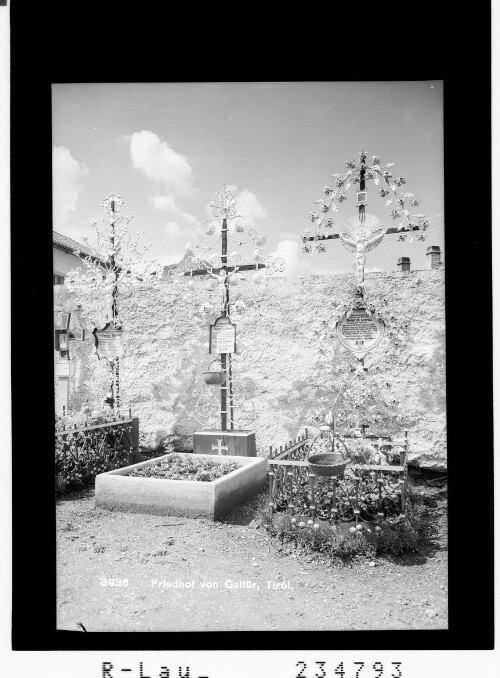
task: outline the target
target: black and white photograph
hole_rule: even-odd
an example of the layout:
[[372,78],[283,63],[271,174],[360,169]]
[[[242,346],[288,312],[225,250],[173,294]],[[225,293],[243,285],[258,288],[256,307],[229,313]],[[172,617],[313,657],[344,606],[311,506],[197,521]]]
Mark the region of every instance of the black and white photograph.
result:
[[[232,7],[193,7],[188,22],[139,5],[107,14],[105,6],[40,7],[32,14],[15,2],[0,8],[0,19],[12,17],[10,106],[0,110],[10,128],[10,144],[0,146],[0,159],[10,170],[10,212],[1,217],[11,230],[3,253],[11,333],[2,354],[7,364],[2,432],[7,461],[3,466],[2,516],[12,516],[12,535],[2,542],[6,567],[0,603],[5,640],[5,674],[113,678],[127,673],[134,678],[402,678],[494,675],[481,667],[494,661],[494,476],[492,425],[491,127],[488,21],[478,13],[449,13],[445,21],[420,5],[406,24],[400,7],[380,11],[384,31],[366,22],[300,6],[301,38],[262,14],[248,39]],[[337,42],[306,25],[306,17],[334,20]]]
[[57,629],[95,632],[358,630],[427,630],[448,628],[446,363],[443,123],[443,81],[357,82],[65,83],[52,85],[54,344]]

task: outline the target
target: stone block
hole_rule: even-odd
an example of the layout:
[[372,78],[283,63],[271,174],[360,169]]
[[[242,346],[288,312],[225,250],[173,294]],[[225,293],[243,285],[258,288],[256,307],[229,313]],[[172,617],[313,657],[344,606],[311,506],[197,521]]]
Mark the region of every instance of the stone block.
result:
[[233,430],[227,431],[219,430],[195,431],[193,437],[193,451],[195,454],[232,456],[257,457],[256,449],[255,432],[249,431]]
[[[164,456],[97,475],[95,485],[95,501],[97,507],[109,510],[189,517],[203,517],[213,520],[219,520],[236,506],[243,503],[263,489],[266,484],[268,463],[266,458],[247,458],[239,456],[213,457],[214,462],[223,463],[227,460],[235,461],[239,468],[223,477],[211,482],[175,480],[129,476],[130,471],[160,462],[171,455]],[[189,454],[190,459],[204,456]]]
[[132,446],[134,449],[138,448],[139,444],[139,418],[137,417],[132,417],[132,428],[131,432]]

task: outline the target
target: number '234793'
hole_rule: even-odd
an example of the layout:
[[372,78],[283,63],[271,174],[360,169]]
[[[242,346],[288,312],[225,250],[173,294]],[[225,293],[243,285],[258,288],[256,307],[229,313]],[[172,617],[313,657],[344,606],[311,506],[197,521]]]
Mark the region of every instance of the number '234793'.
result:
[[401,670],[402,662],[393,662],[384,666],[381,662],[375,662],[372,664],[368,662],[352,662],[352,666],[349,666],[347,662],[341,662],[335,667],[327,667],[326,662],[322,661],[316,661],[312,664],[300,661],[295,665],[299,671],[294,678],[397,678],[404,678]]

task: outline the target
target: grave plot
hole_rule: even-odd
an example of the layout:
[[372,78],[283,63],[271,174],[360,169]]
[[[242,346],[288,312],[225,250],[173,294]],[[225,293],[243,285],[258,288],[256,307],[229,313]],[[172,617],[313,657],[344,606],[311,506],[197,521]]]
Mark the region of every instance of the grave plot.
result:
[[171,454],[101,474],[96,477],[95,498],[97,507],[110,510],[192,517],[203,517],[213,520],[219,520],[236,506],[251,498],[265,487],[267,474],[267,459],[236,456],[210,456],[210,463],[221,467],[228,466],[235,469],[212,481],[176,479],[130,475],[138,470],[145,472],[172,458],[187,459],[202,466],[208,460],[205,455],[178,452],[175,456]]
[[[335,365],[335,373],[344,372],[344,377],[331,384],[330,392],[321,401],[329,404],[326,412],[317,411],[309,423],[319,428],[319,432],[310,438],[307,434],[271,453],[269,472],[270,513],[284,511],[289,514],[293,525],[318,529],[323,525],[337,530],[341,522],[356,522],[349,530],[380,531],[383,519],[396,515],[405,516],[407,501],[408,428],[412,425],[410,413],[400,414],[383,399],[376,375],[378,370],[375,361],[366,366],[365,359],[390,343],[399,348],[407,340],[408,323],[389,316],[372,301],[365,285],[366,253],[377,247],[387,233],[399,233],[399,240],[413,239],[413,232],[423,241],[428,222],[423,213],[410,214],[410,207],[415,208],[420,202],[411,194],[402,192],[400,187],[406,183],[405,177],[392,178],[391,163],[382,168],[379,155],[369,161],[363,150],[358,161],[348,160],[345,174],[334,174],[336,186],[324,186],[325,199],[316,200],[322,213],[309,213],[314,232],[307,228],[302,235],[304,253],[327,252],[323,241],[339,238],[346,249],[354,254],[355,281],[352,286],[352,297],[336,309],[326,327],[322,345],[327,347],[329,339],[336,338],[348,355],[348,365]],[[366,183],[373,180],[381,197],[391,196],[384,205],[393,207],[390,217],[401,220],[396,228],[386,228],[378,217],[366,213],[368,195]],[[334,222],[330,214],[339,210],[339,205],[346,200],[349,188],[357,183],[360,187],[356,195],[357,215],[346,222],[338,233],[332,233]]]
[[203,377],[208,388],[203,388],[192,417],[205,428],[201,431],[194,432],[193,441],[194,452],[201,454],[230,454],[256,457],[255,422],[254,404],[242,380],[234,376],[233,364],[239,353],[236,324],[232,320],[235,314],[241,314],[251,306],[258,307],[258,301],[243,300],[234,290],[251,275],[260,292],[265,288],[265,277],[284,270],[284,259],[267,256],[263,248],[267,239],[258,235],[253,228],[247,228],[244,217],[237,215],[233,194],[225,187],[215,195],[211,204],[213,217],[205,222],[204,229],[206,240],[201,236],[186,246],[187,256],[176,274],[194,280],[208,277],[212,290],[211,298],[203,304],[204,313],[211,315],[215,311],[218,315],[209,326],[209,353],[212,357]]
[[[286,512],[297,525],[303,524],[316,529],[329,526],[337,530],[340,524],[354,522],[358,525],[374,523],[375,530],[379,530],[384,518],[405,514],[408,477],[407,461],[408,457],[408,442],[407,433],[402,440],[381,440],[368,442],[357,439],[354,447],[338,435],[335,439],[334,446],[335,452],[331,452],[332,446],[329,438],[330,428],[325,426],[319,436],[310,437],[308,431],[294,442],[272,451],[269,461],[269,512]],[[342,455],[339,450],[340,445],[345,449]],[[369,458],[373,452],[375,458]]]

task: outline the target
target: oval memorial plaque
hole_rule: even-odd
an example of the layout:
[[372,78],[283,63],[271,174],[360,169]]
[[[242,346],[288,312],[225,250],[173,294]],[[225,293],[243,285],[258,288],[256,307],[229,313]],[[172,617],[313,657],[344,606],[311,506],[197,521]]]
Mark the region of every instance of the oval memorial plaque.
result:
[[385,323],[379,318],[371,314],[364,307],[351,310],[350,314],[346,314],[337,324],[337,336],[341,344],[350,351],[362,353],[371,350],[377,346],[383,337],[385,332]]

